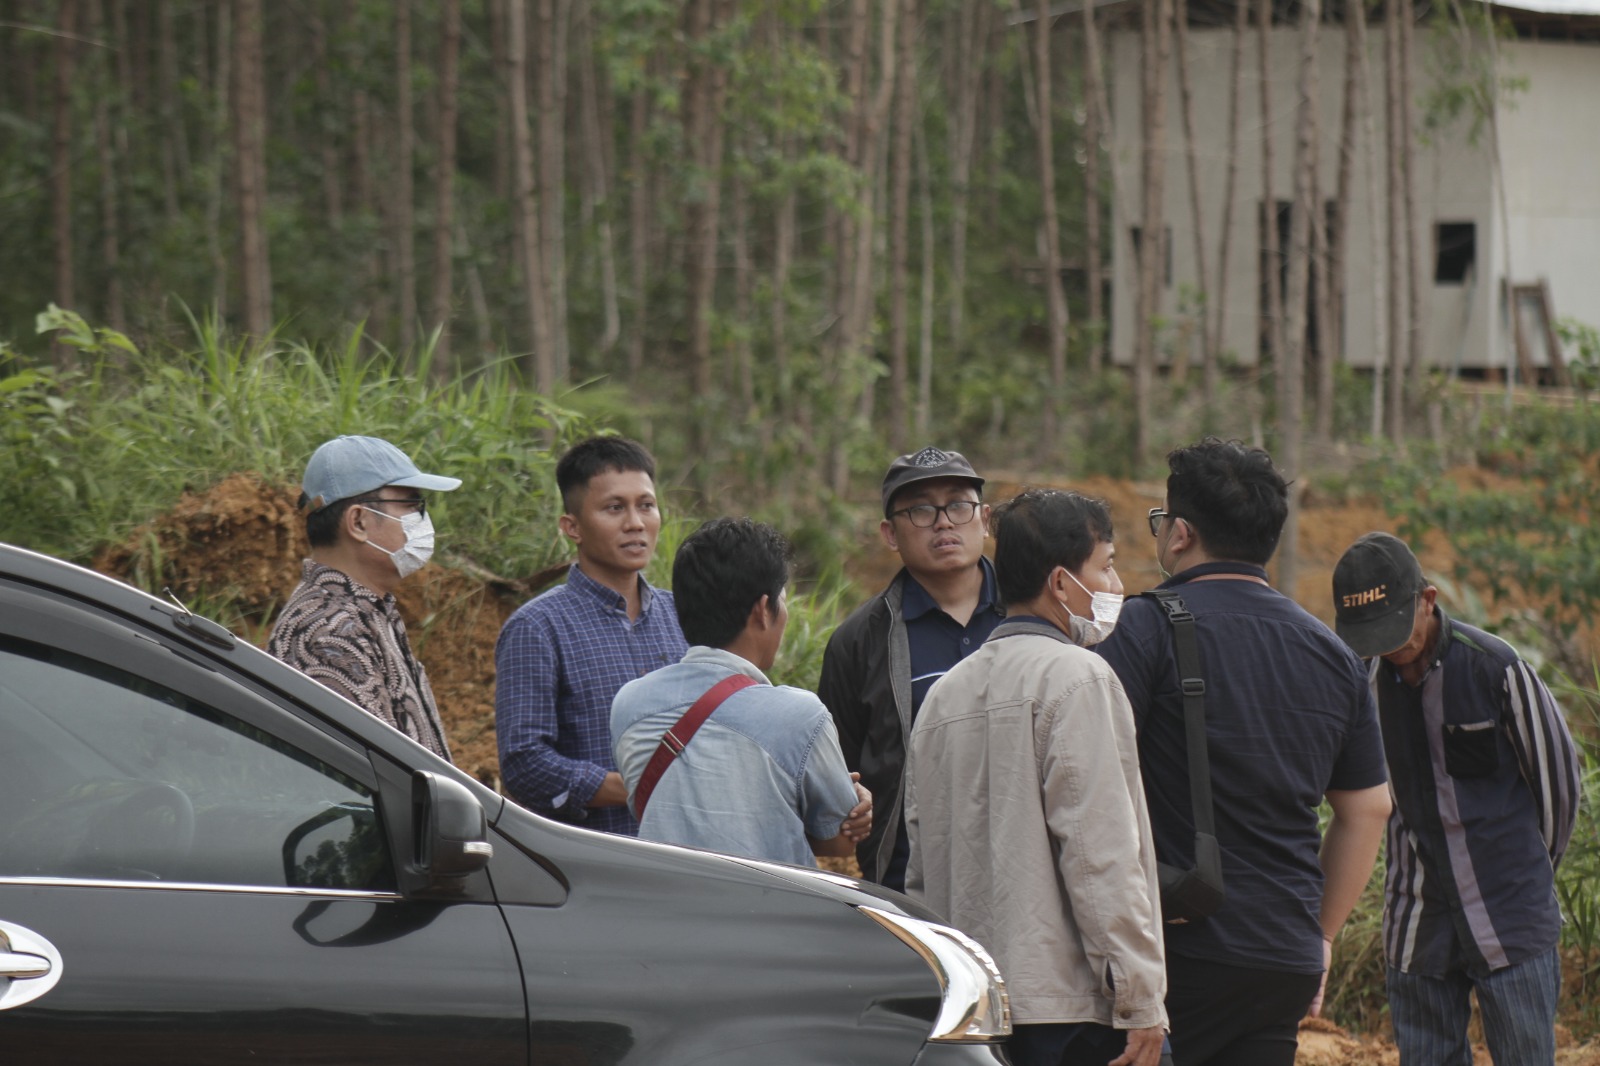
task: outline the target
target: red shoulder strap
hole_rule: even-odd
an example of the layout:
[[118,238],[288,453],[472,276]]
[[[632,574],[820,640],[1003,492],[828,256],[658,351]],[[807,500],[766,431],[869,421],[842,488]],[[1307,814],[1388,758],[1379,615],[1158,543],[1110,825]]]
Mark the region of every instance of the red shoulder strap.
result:
[[672,727],[666,731],[645,769],[634,792],[633,805],[635,817],[641,820],[649,799],[661,776],[682,751],[705,721],[725,699],[741,689],[760,683],[748,675],[736,673],[725,678],[706,691]]

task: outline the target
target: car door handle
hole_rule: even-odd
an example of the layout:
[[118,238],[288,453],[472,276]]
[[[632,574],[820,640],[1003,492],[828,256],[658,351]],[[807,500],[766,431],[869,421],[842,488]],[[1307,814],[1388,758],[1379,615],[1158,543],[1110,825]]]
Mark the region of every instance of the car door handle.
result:
[[0,921],[0,1010],[10,1009],[35,1000],[55,987],[62,975],[63,968],[60,953],[48,940],[31,930],[14,923]]

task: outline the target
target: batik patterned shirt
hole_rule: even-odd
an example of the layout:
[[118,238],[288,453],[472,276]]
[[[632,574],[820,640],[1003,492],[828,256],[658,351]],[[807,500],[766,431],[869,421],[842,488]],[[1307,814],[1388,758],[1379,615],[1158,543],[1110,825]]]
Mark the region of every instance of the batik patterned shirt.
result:
[[415,658],[394,596],[380,595],[341,572],[308,559],[303,564],[302,578],[276,623],[268,644],[269,653],[356,704],[445,759],[451,758],[441,722],[424,666]]

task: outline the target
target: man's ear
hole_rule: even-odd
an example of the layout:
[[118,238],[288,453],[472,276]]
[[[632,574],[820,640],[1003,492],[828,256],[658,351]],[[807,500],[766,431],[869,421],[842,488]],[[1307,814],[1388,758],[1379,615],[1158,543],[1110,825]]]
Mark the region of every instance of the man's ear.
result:
[[360,505],[351,505],[345,510],[340,523],[343,533],[352,540],[360,542],[370,539],[370,531],[368,526],[371,519],[366,508]]
[[576,544],[580,541],[579,527],[573,515],[569,514],[562,514],[557,521],[560,532]]
[[899,550],[893,522],[886,518],[880,522],[880,535],[885,545],[892,551],[898,552]]
[[754,632],[763,632],[776,622],[776,612],[772,610],[772,602],[769,595],[763,594],[753,605],[747,617],[746,630]]

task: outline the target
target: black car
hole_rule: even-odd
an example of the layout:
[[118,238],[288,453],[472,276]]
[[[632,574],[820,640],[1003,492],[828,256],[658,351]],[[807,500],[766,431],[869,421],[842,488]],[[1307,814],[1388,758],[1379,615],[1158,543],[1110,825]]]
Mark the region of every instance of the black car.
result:
[[0,1060],[19,1063],[638,1064],[1000,1064],[1010,1019],[1001,978],[979,946],[903,896],[826,873],[596,834],[530,814],[324,688],[209,621],[98,574],[0,544]]

